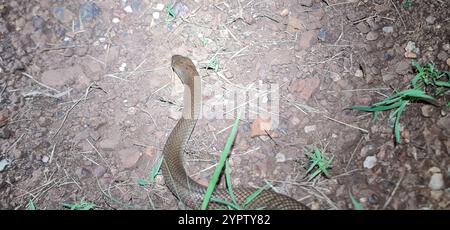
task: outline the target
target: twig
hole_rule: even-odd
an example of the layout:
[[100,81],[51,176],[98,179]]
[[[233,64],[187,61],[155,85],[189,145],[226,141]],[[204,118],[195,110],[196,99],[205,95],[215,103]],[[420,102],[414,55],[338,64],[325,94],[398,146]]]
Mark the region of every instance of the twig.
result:
[[93,83],[91,83],[87,88],[84,96],[77,100],[67,111],[65,115],[61,124],[55,133],[52,137],[53,140],[58,134],[62,128],[66,121],[70,113],[74,108],[76,106],[82,101],[84,101],[86,100],[88,95],[92,88],[95,84],[95,82]]
[[3,155],[13,148],[22,138],[25,134],[24,132],[22,135],[21,133],[21,136],[14,141],[5,151],[3,151],[1,155]]
[[47,93],[38,91],[32,91],[21,95],[24,97],[29,97],[40,96],[40,95],[49,97],[53,98],[58,99],[68,94],[69,94],[72,89],[69,89],[65,91],[60,93],[54,94]]
[[38,81],[32,76],[24,72],[22,72],[22,75],[27,77],[29,78],[38,84],[50,90],[54,91],[58,93],[59,93],[61,92],[57,90]]
[[386,209],[387,205],[388,206],[397,190],[403,179],[405,175],[405,172],[403,171],[400,178],[397,183],[394,189],[387,200],[383,206],[383,209]]
[[363,138],[363,136],[362,136],[359,141],[357,145],[354,149],[348,162],[345,168],[346,173],[347,171],[349,166],[353,158],[356,151],[359,147],[362,142]]
[[95,151],[100,157],[108,166],[110,169],[110,167],[107,161],[106,160],[94,145],[90,142],[88,138],[86,138],[86,140]]
[[231,36],[236,42],[240,44],[241,43],[235,36],[231,31],[232,30],[229,30],[224,24],[225,29],[229,32]]
[[249,45],[246,46],[238,51],[233,55],[228,59],[231,60],[243,51],[249,47]]
[[322,115],[326,118],[341,124],[349,127],[357,129],[365,133],[369,133],[369,131],[365,129],[361,128],[345,123],[332,118],[325,115]]
[[1,98],[3,94],[6,90],[7,86],[6,82],[1,92],[0,91],[0,96]]
[[393,1],[391,0],[390,1],[391,3],[394,7],[397,13],[398,14],[401,21],[405,29],[407,29],[406,26],[406,25],[397,7]]
[[53,158],[56,145],[57,144],[54,144],[52,150],[51,155],[50,153],[49,164],[51,163]]

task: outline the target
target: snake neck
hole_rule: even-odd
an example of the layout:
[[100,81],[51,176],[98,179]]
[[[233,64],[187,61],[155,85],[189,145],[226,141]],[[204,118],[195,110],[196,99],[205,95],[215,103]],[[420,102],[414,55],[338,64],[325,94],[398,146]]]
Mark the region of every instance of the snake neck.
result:
[[183,105],[184,103],[183,112],[183,118],[188,120],[191,119],[196,120],[200,118],[201,106],[201,80],[199,76],[193,76],[195,77],[188,78],[188,80],[184,85],[184,98]]

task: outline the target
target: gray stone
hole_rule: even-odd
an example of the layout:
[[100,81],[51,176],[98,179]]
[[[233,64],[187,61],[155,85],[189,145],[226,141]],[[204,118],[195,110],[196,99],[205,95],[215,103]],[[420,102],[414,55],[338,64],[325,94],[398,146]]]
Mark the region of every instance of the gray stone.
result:
[[426,117],[431,117],[432,113],[434,109],[434,107],[430,105],[425,105],[421,107],[421,111],[423,116]]
[[107,171],[106,168],[100,165],[98,165],[94,167],[93,171],[93,175],[98,178],[102,177],[106,172]]
[[133,148],[126,148],[128,149],[123,149],[118,152],[119,157],[121,165],[124,169],[129,169],[134,168],[137,164],[142,155],[142,153],[138,151],[137,151]]
[[434,24],[434,23],[436,20],[437,19],[433,16],[431,15],[429,16],[425,19],[428,24]]
[[397,74],[393,73],[386,73],[382,75],[383,82],[388,82],[396,78],[397,76]]
[[393,33],[394,29],[392,26],[385,26],[387,27],[383,27],[382,29],[384,33]]
[[379,33],[375,31],[373,31],[369,32],[366,36],[366,40],[371,41],[377,40],[379,36]]
[[363,163],[363,167],[368,169],[372,169],[376,164],[377,163],[377,159],[376,156],[367,156]]
[[286,157],[283,153],[279,152],[281,153],[277,153],[276,156],[276,162],[281,163],[285,162],[286,161]]
[[448,59],[448,55],[447,52],[444,51],[440,51],[437,56],[438,60],[442,61],[446,61]]
[[361,22],[357,24],[356,27],[360,32],[366,34],[364,33],[368,33],[370,31],[370,27],[366,24],[368,23],[362,22]]
[[86,2],[80,6],[79,14],[82,21],[84,22],[88,22],[93,20],[97,17],[101,15],[101,9],[93,2]]
[[411,65],[410,61],[405,60],[403,61],[402,61],[398,63],[397,64],[395,71],[398,74],[403,75],[408,73],[411,69]]
[[443,175],[442,173],[436,173],[432,175],[429,184],[429,188],[433,190],[440,190],[444,188],[444,184]]

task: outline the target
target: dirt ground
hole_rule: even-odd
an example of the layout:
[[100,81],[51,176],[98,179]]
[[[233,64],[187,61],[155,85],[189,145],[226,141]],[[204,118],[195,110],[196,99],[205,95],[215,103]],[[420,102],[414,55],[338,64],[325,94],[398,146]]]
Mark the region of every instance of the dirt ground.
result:
[[[344,109],[356,105],[367,105],[381,100],[395,91],[407,89],[414,72],[411,60],[424,64],[433,62],[439,70],[450,71],[450,2],[446,0],[417,1],[383,0],[234,0],[230,1],[184,0],[178,1],[130,0],[72,1],[50,0],[35,1],[21,0],[0,0],[0,209],[27,209],[31,200],[37,209],[64,209],[63,203],[79,203],[82,199],[95,205],[95,209],[185,209],[168,190],[161,175],[145,185],[138,181],[147,179],[160,158],[166,138],[176,123],[182,103],[182,94],[175,90],[181,84],[170,68],[170,57],[175,54],[188,55],[196,64],[205,84],[242,85],[251,89],[253,83],[279,84],[279,125],[267,136],[252,137],[254,119],[245,119],[241,122],[230,161],[233,186],[262,187],[269,181],[276,191],[289,195],[313,209],[354,209],[350,194],[367,209],[450,209],[450,115],[440,107],[416,103],[409,106],[401,121],[402,143],[395,144],[392,130],[388,123],[388,113],[383,113],[379,120],[373,120],[372,114]],[[229,134],[233,119],[200,119],[194,132],[185,157],[188,172],[200,183],[207,184]],[[325,155],[333,159],[328,178],[320,175],[309,182],[306,174],[310,161],[303,150],[307,145],[325,149]],[[204,68],[214,57],[219,63],[217,71]],[[172,6],[177,19],[171,17],[165,7]],[[449,92],[440,100],[449,101]]]

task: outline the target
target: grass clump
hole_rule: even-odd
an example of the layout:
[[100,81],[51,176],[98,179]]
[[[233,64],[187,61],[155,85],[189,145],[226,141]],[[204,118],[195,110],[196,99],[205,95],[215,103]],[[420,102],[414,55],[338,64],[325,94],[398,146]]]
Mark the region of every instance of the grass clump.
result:
[[310,181],[316,177],[321,174],[325,175],[326,177],[330,177],[328,171],[329,168],[331,168],[333,158],[329,159],[325,156],[323,152],[318,149],[317,147],[313,147],[312,151],[308,151],[306,148],[304,149],[305,153],[310,159],[311,163],[306,173],[307,174],[311,173],[313,169],[317,169],[310,175],[308,181]]
[[63,207],[67,208],[71,210],[91,210],[95,208],[96,206],[95,204],[85,201],[83,197],[79,203],[63,203]]
[[[437,101],[433,95],[437,96],[441,95],[450,88],[450,73],[438,71],[433,64],[428,64],[422,67],[421,65],[416,62],[411,63],[416,68],[417,73],[411,81],[412,88],[396,92],[391,96],[380,102],[375,103],[369,106],[354,106],[349,109],[370,112],[374,113],[374,117],[377,118],[380,112],[387,111],[392,111],[389,117],[389,123],[393,127],[396,143],[400,143],[400,120],[407,108],[411,103],[420,102],[431,103],[429,104],[438,105]],[[447,103],[447,110],[450,104],[450,103]]]

